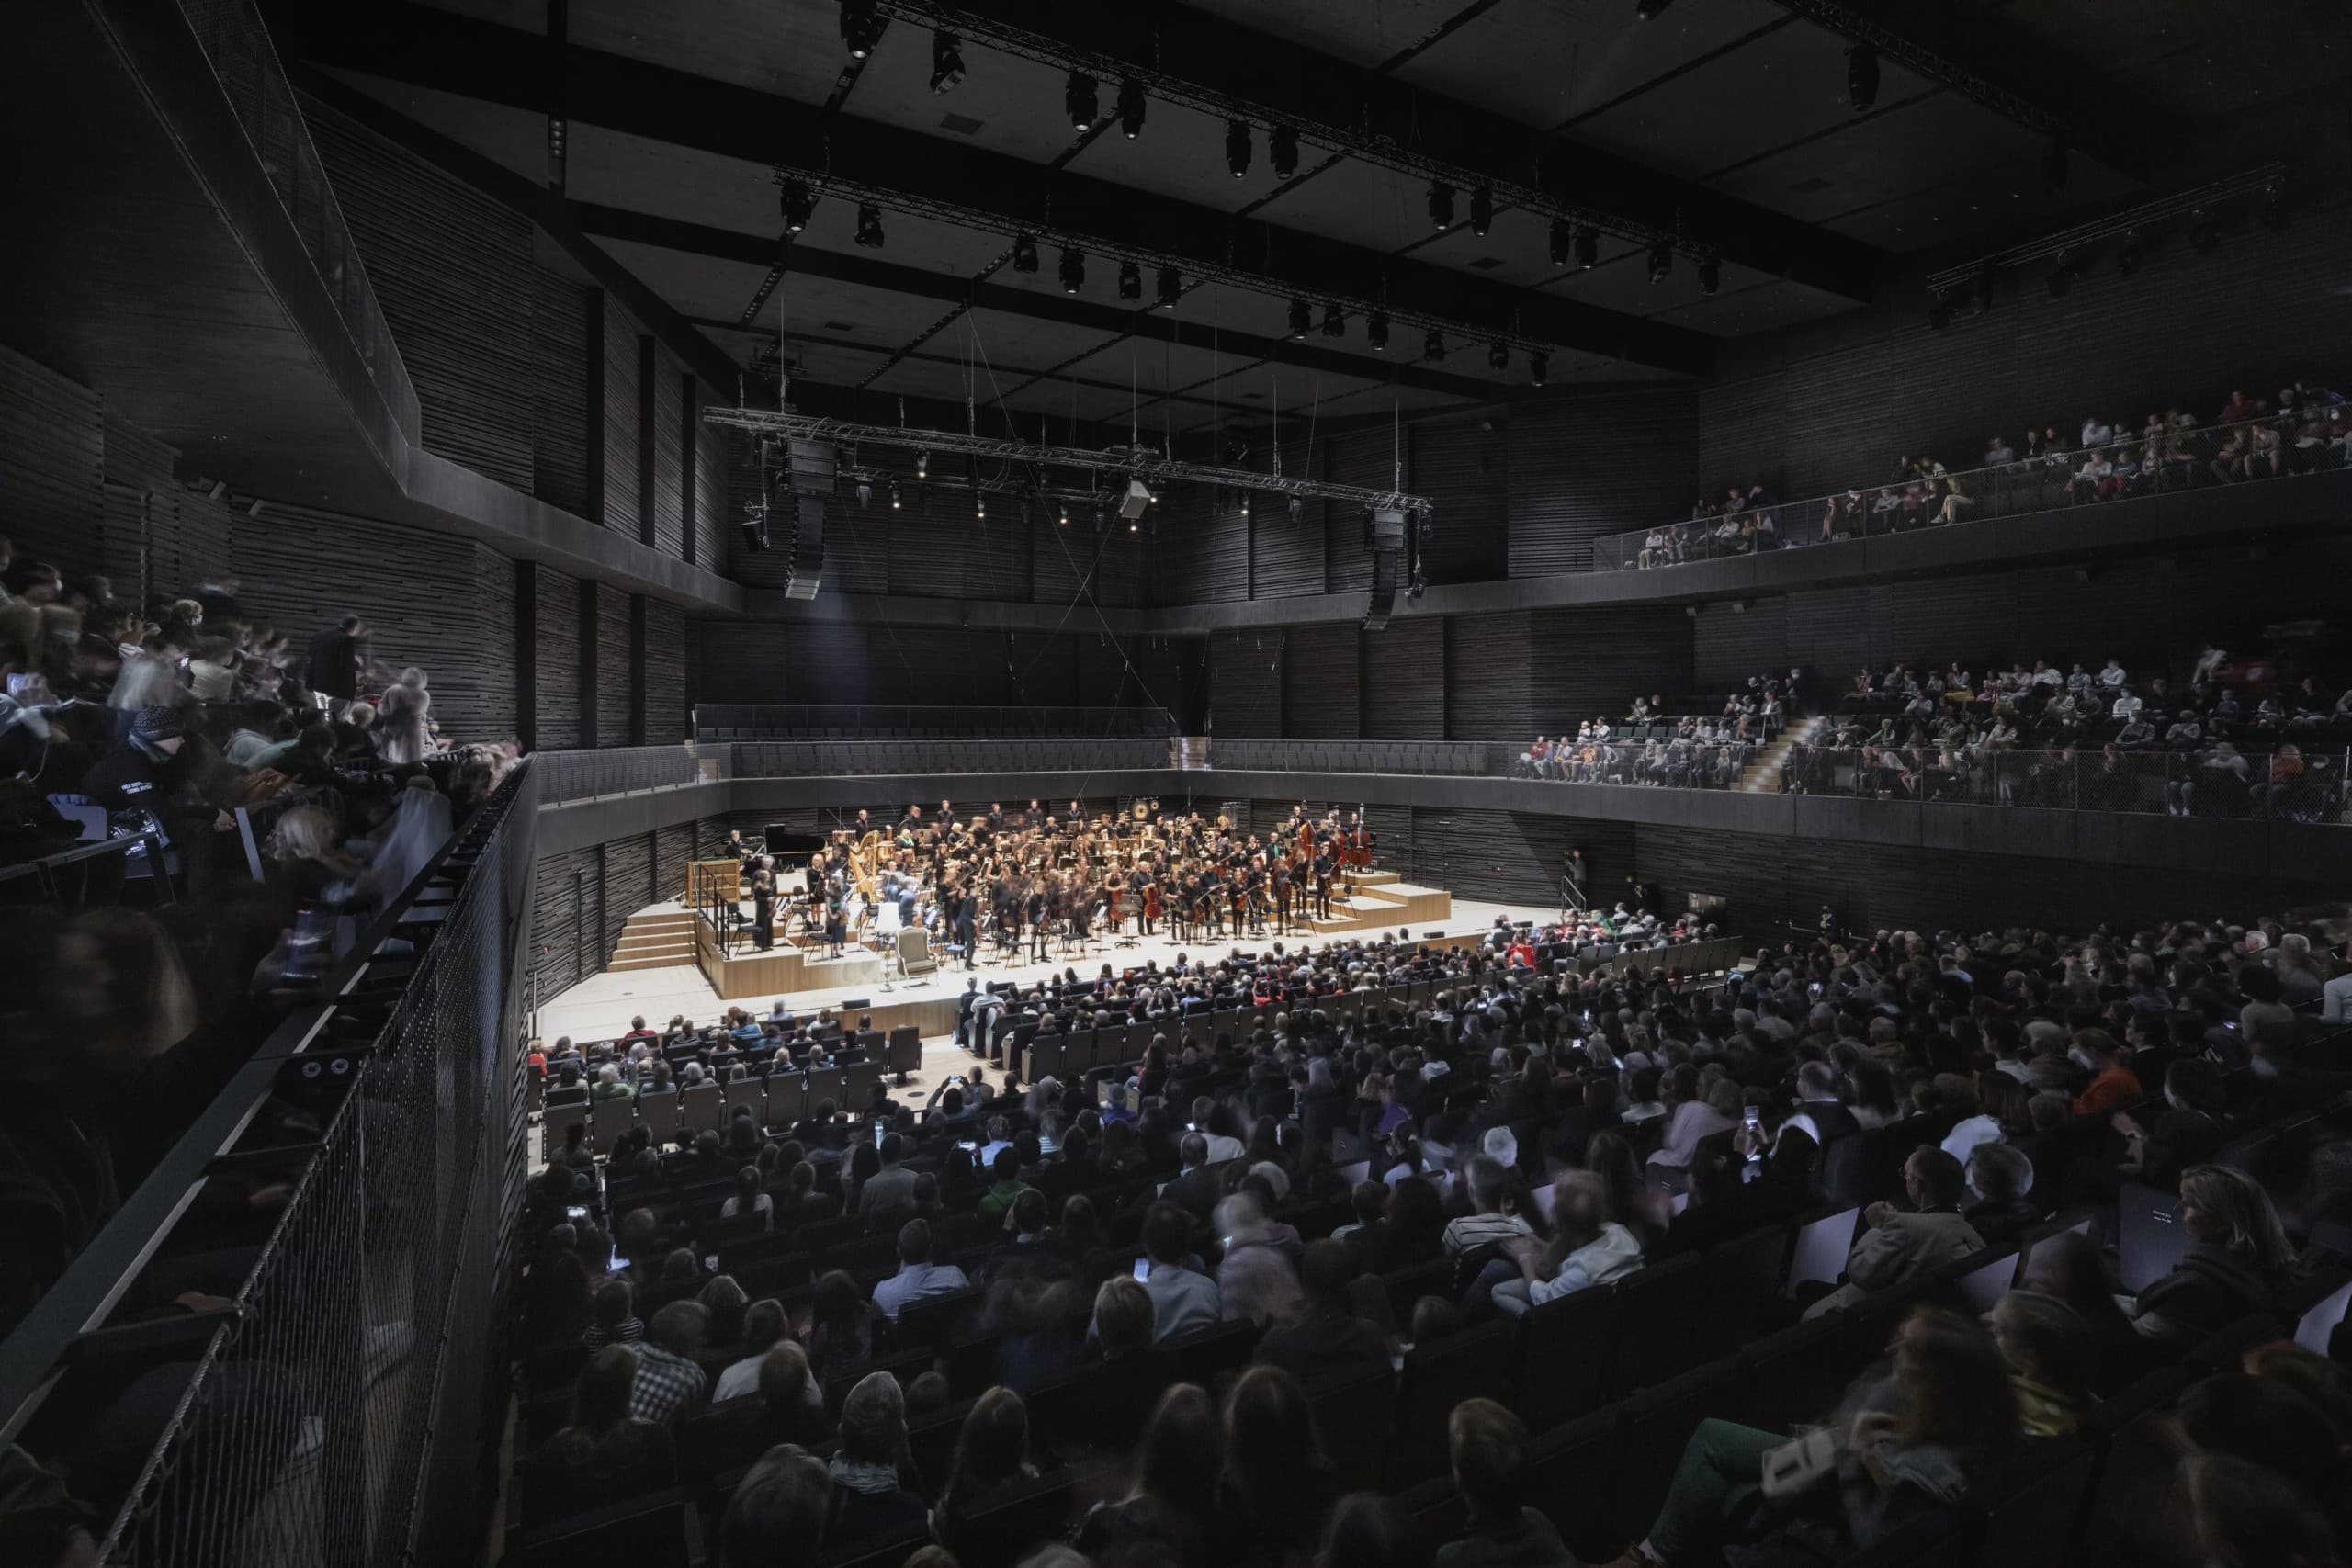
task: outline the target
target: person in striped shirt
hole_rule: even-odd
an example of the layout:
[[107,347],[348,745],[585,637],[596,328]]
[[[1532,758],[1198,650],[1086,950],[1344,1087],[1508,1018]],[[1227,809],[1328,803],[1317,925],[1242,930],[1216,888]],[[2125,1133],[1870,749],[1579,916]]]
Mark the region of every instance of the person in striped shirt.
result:
[[1448,1256],[1457,1256],[1484,1245],[1534,1234],[1526,1222],[1511,1211],[1510,1172],[1501,1162],[1483,1153],[1469,1159],[1464,1171],[1474,1213],[1454,1218],[1446,1226],[1442,1239]]

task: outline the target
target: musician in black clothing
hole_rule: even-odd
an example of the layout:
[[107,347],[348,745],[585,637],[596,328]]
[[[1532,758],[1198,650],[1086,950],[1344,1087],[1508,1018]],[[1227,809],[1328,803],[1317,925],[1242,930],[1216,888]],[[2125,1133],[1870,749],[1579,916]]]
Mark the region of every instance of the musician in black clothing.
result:
[[1032,884],[1025,904],[1025,912],[1030,930],[1030,957],[1032,962],[1043,962],[1049,956],[1046,950],[1046,917],[1051,905],[1042,886]]
[[954,927],[956,942],[962,947],[965,966],[967,971],[976,969],[978,900],[970,888],[957,888],[951,894]]
[[1138,921],[1138,931],[1141,936],[1149,937],[1156,935],[1156,924],[1150,911],[1158,897],[1157,880],[1147,864],[1138,864],[1131,884]]
[[775,893],[775,884],[772,859],[762,854],[753,862],[751,875],[751,886],[753,907],[752,943],[755,950],[765,951],[771,948]]
[[1213,863],[1203,879],[1201,896],[1209,935],[1221,937],[1225,931],[1225,903],[1223,877]]
[[1286,930],[1293,913],[1293,882],[1286,856],[1274,861],[1271,874],[1272,896],[1275,919],[1275,930],[1279,933]]
[[1327,839],[1318,841],[1312,867],[1314,881],[1314,901],[1316,919],[1331,919],[1330,889],[1334,863],[1330,841]]

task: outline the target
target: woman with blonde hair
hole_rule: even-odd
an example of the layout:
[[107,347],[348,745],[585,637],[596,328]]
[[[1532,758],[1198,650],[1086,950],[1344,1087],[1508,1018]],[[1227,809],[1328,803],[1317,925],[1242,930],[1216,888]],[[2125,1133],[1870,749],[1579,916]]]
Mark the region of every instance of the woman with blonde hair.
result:
[[388,765],[400,766],[420,763],[431,748],[426,718],[430,705],[430,694],[421,687],[396,682],[384,691],[369,734],[378,753]]
[[2182,1173],[2177,1214],[2190,1242],[2172,1271],[2138,1292],[2133,1325],[2146,1337],[2174,1343],[2192,1342],[2275,1304],[2296,1257],[2267,1193],[2250,1175],[2222,1165],[2199,1165]]
[[306,805],[293,807],[281,816],[269,836],[268,852],[278,871],[272,879],[288,891],[297,906],[342,901],[349,896],[349,886],[358,876],[361,869],[345,854],[334,818],[322,807]]

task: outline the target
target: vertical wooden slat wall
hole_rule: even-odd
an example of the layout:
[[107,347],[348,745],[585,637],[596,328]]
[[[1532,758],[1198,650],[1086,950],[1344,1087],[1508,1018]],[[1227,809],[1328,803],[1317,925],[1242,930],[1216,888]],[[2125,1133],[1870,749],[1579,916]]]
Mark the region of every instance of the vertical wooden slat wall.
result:
[[1507,429],[1495,418],[1465,418],[1419,424],[1410,430],[1411,489],[1434,502],[1423,567],[1431,584],[1474,581],[1506,575],[1509,474]]
[[95,393],[23,355],[0,347],[0,527],[12,538],[17,561],[46,560],[69,572],[97,570],[101,561],[96,548],[103,505],[104,434],[100,401]]
[[1277,628],[1213,634],[1209,639],[1209,720],[1214,735],[1236,738],[1278,738],[1281,733],[1283,632]]
[[607,747],[628,744],[631,686],[628,594],[612,585],[594,582],[596,642],[595,676],[590,696],[595,710],[598,745]]
[[609,297],[604,302],[602,358],[603,417],[603,523],[607,528],[631,538],[640,537],[642,495],[640,486],[639,328],[631,315]]
[[1686,516],[1697,491],[1696,397],[1686,388],[1620,388],[1512,410],[1507,435],[1509,575],[1524,576],[1585,570],[1589,564],[1596,541],[1661,520]]
[[533,268],[533,289],[531,375],[535,408],[533,493],[547,502],[581,516],[592,516],[587,440],[589,344],[586,328],[588,289],[542,265]]
[[1283,734],[1294,738],[1355,739],[1359,734],[1359,629],[1353,624],[1298,626],[1288,630],[1282,660]]
[[1364,734],[1367,738],[1385,739],[1434,739],[1445,737],[1445,622],[1442,617],[1427,616],[1391,620],[1384,630],[1363,634]]
[[658,600],[646,601],[645,674],[646,740],[649,744],[668,744],[684,739],[687,728],[685,643],[687,624],[681,607]]

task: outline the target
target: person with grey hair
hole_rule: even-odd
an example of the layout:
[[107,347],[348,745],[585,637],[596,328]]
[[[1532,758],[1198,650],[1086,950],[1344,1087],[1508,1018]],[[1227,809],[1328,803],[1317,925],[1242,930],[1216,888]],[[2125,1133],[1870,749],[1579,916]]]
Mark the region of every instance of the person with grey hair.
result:
[[816,1560],[827,1523],[832,1489],[824,1462],[797,1444],[784,1443],[771,1448],[746,1471],[735,1488],[719,1529],[718,1568],[795,1568]]
[[892,1373],[878,1371],[867,1374],[851,1390],[842,1410],[839,1446],[828,1468],[832,1495],[822,1541],[828,1547],[881,1533],[925,1525],[930,1514],[928,1499],[905,1483],[914,1473],[906,1450],[906,1404],[903,1391]]
[[696,1301],[679,1301],[665,1305],[653,1315],[648,1340],[638,1347],[639,1364],[631,1398],[631,1414],[635,1418],[669,1425],[702,1401],[708,1385],[708,1375],[697,1359],[707,1332],[708,1312]]
[[1962,1216],[1988,1246],[1999,1246],[2014,1238],[2040,1216],[2040,1207],[2029,1195],[2035,1176],[2030,1159],[2024,1152],[2003,1142],[1985,1142],[1973,1146],[1965,1162],[1966,1184],[1973,1199],[1962,1208]]
[[622,1080],[619,1066],[616,1064],[608,1062],[597,1067],[594,1082],[590,1091],[590,1098],[594,1100],[622,1100],[631,1098],[634,1090]]

